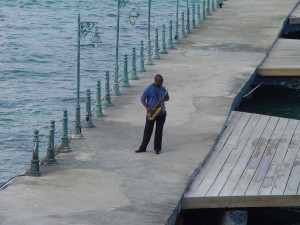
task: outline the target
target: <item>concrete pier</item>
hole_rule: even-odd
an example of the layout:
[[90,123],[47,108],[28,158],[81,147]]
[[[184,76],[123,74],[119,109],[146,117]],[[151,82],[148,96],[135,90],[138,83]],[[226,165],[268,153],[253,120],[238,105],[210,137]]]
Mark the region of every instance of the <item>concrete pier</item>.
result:
[[[56,155],[58,165],[40,167],[42,177],[20,177],[12,182],[8,187],[0,192],[0,224],[29,225],[75,224],[86,225],[149,225],[174,224],[182,197],[193,176],[214,145],[225,123],[234,99],[253,73],[276,38],[285,20],[298,1],[294,0],[281,1],[251,0],[245,1],[229,0],[224,3],[223,8],[214,12],[190,34],[159,60],[153,60],[154,65],[146,67],[147,72],[139,74],[139,80],[131,81],[131,88],[122,88],[122,96],[111,96],[114,106],[104,108],[105,117],[93,118],[93,122],[96,128],[81,130],[85,138],[72,140],[70,144],[72,152]],[[134,153],[141,141],[145,120],[145,111],[139,100],[139,96],[146,86],[153,81],[153,76],[158,73],[162,74],[170,95],[170,101],[166,103],[168,114],[164,132],[162,154],[155,155],[152,139],[146,153]]]

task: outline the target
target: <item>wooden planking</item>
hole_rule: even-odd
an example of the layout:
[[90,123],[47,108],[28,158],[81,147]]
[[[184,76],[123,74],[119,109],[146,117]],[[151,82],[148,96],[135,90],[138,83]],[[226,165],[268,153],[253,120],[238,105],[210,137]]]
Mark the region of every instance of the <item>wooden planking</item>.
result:
[[298,123],[298,125],[296,129],[293,137],[290,143],[288,151],[286,155],[279,171],[271,194],[274,195],[283,195],[286,187],[287,182],[290,176],[291,171],[297,156],[300,146],[300,123]]
[[297,120],[291,120],[293,119],[289,120],[288,124],[281,139],[280,138],[279,144],[274,156],[267,173],[265,177],[261,187],[259,191],[259,195],[270,195],[277,176],[280,168],[283,162],[284,158],[287,153],[289,145],[295,130],[297,126],[298,122]]
[[209,158],[202,167],[199,173],[196,177],[191,186],[188,193],[191,193],[197,189],[210,168],[211,168],[215,159],[223,147],[234,128],[238,122],[242,114],[241,112],[237,112],[233,111],[230,116],[231,118],[227,126],[223,132],[220,139],[216,145],[214,149],[210,155]]
[[221,170],[206,195],[209,196],[215,196],[219,194],[226,181],[232,170],[237,163],[239,159],[239,158],[243,151],[248,140],[256,125],[259,120],[260,116],[257,114],[252,114],[247,124],[238,140],[236,145],[232,150],[224,165],[221,169]]
[[246,145],[242,155],[235,166],[227,180],[219,195],[222,196],[226,196],[231,195],[233,191],[236,186],[239,179],[241,177],[245,167],[248,163],[252,154],[256,147],[258,143],[259,139],[267,124],[269,120],[269,116],[267,116],[261,115],[259,120],[255,128],[255,132],[252,132],[252,133]]
[[262,158],[257,168],[254,176],[250,183],[250,184],[245,194],[246,195],[257,195],[260,188],[271,163],[273,157],[279,143],[280,139],[282,136],[286,126],[287,126],[288,120],[289,119],[284,118],[280,118],[278,123],[270,139],[266,149]]
[[279,120],[279,118],[275,117],[270,117],[269,121],[259,140],[257,145],[247,165],[244,170],[242,175],[239,180],[232,193],[232,195],[244,195],[253,177],[265,150],[269,140]]
[[279,38],[267,57],[263,63],[259,66],[258,70],[258,74],[262,76],[300,76],[300,63],[299,65],[300,57],[300,40],[292,39],[287,39]]
[[289,24],[300,24],[300,4],[298,4],[298,5],[290,16],[289,19]]
[[243,113],[238,123],[228,139],[218,156],[213,163],[213,169],[209,170],[199,186],[195,193],[197,195],[205,195],[214,181],[218,174],[218,173],[223,166],[225,162],[225,161],[230,153],[231,149],[236,145],[236,142],[241,134],[250,117],[251,114],[245,113]]
[[218,146],[218,154],[212,154],[213,159],[208,158],[205,173],[199,173],[200,180],[196,179],[198,185],[192,191],[190,190],[184,195],[183,206],[184,209],[198,208],[242,207],[299,206],[300,198],[300,124],[298,120],[266,116],[255,114],[237,112],[234,116],[241,115],[238,119],[235,117],[234,125],[228,124],[227,134],[221,137],[216,146]]
[[270,195],[268,196],[225,196],[203,197],[192,197],[184,198],[182,204],[182,209],[190,209],[211,208],[236,208],[259,207],[282,207],[286,206],[289,207],[294,206],[299,207],[300,195]]

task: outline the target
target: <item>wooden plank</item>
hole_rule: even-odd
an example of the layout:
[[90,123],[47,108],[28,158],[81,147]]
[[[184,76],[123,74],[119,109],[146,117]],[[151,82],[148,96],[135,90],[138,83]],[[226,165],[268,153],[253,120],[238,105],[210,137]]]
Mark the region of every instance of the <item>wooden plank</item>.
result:
[[278,146],[269,168],[258,194],[261,195],[270,195],[272,190],[279,171],[285,157],[287,153],[289,145],[296,128],[298,124],[298,120],[294,120],[290,119]]
[[242,155],[235,166],[227,180],[219,195],[222,196],[230,196],[232,193],[238,182],[238,181],[242,175],[245,168],[245,165],[247,165],[259,141],[259,139],[266,126],[268,122],[270,117],[269,116],[261,115],[259,120],[247,143],[244,150]]
[[236,145],[236,142],[241,134],[249,119],[251,114],[249,113],[243,113],[238,123],[232,133],[228,139],[228,140],[222,149],[220,153],[213,163],[213,169],[210,169],[202,181],[195,193],[196,196],[204,196],[207,192],[217,176],[219,172],[223,166],[227,158],[230,153],[232,148]]
[[287,39],[279,38],[263,63],[259,66],[258,70],[258,74],[262,76],[300,76],[300,67],[299,63],[300,59],[300,40],[294,39]]
[[279,171],[271,194],[274,195],[283,195],[291,172],[299,150],[300,146],[300,123],[298,123],[298,124],[292,139],[287,153],[281,167]]
[[211,167],[212,166],[215,159],[218,155],[220,151],[223,147],[227,141],[228,138],[238,122],[243,113],[241,112],[237,112],[233,111],[231,115],[231,119],[232,120],[228,121],[228,124],[226,128],[223,132],[219,140],[214,149],[210,155],[208,160],[204,164],[199,173],[196,177],[189,189],[189,191],[185,194],[188,195],[196,191],[208,171]]
[[284,194],[287,195],[294,195],[298,193],[299,186],[299,182],[300,166],[300,152],[298,152],[298,154],[292,168],[292,170],[288,180]]
[[247,124],[242,133],[237,141],[237,143],[230,153],[230,154],[221,170],[206,195],[207,196],[215,196],[219,195],[220,192],[226,181],[232,170],[237,163],[239,159],[239,158],[243,151],[247,142],[255,127],[258,121],[259,121],[260,115],[256,114],[252,114]]
[[231,195],[244,195],[252,179],[263,154],[270,138],[280,118],[276,117],[270,117],[270,118],[267,125],[260,138],[259,139],[258,143],[246,167],[243,172],[243,173],[234,189],[234,190]]
[[232,196],[200,197],[188,198],[184,197],[182,204],[182,209],[189,209],[210,208],[236,208],[259,207],[283,207],[285,206],[290,207],[294,206],[299,208],[300,195],[277,195],[275,196],[270,195],[266,196]]
[[269,167],[275,152],[279,144],[279,142],[281,138],[289,120],[285,118],[280,118],[278,123],[270,139],[266,149],[262,158],[257,168],[254,176],[251,181],[249,186],[245,194],[246,195],[257,195],[260,188],[264,179],[266,174],[267,174]]

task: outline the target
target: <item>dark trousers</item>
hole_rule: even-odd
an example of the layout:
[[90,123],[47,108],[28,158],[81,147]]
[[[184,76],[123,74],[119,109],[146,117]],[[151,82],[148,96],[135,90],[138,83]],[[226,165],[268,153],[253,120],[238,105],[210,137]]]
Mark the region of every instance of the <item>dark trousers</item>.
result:
[[166,118],[166,116],[160,116],[162,117],[157,117],[156,119],[152,121],[150,120],[146,117],[146,121],[144,131],[143,140],[141,146],[138,148],[141,150],[146,150],[148,144],[151,138],[154,126],[155,123],[156,125],[154,141],[154,150],[157,151],[161,151],[162,141],[163,129]]

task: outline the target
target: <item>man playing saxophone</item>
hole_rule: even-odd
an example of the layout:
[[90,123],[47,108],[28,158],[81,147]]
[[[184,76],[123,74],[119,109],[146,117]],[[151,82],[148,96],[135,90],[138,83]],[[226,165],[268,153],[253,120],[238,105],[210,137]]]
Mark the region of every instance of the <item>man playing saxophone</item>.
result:
[[142,144],[140,145],[139,149],[134,152],[139,153],[146,152],[147,146],[151,138],[154,126],[156,124],[154,140],[154,149],[157,155],[161,152],[162,142],[163,129],[167,114],[166,111],[164,102],[169,100],[168,92],[166,88],[162,87],[163,79],[162,75],[158,74],[154,76],[154,83],[150,84],[144,91],[140,99],[143,105],[147,109],[146,121],[144,131]]

